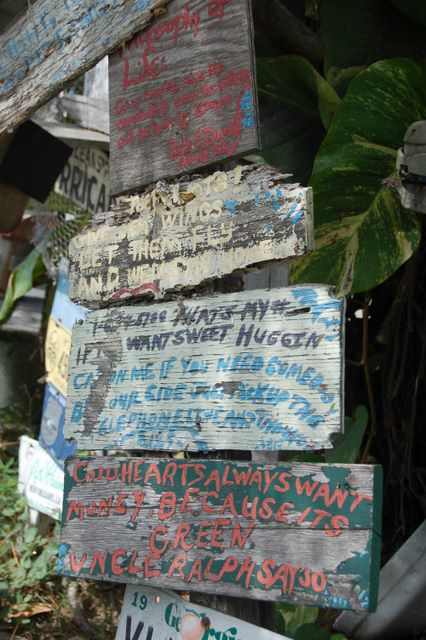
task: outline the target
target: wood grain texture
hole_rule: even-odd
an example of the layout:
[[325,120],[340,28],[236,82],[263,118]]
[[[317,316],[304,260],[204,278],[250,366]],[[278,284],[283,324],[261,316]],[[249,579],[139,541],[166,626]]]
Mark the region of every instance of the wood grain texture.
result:
[[107,449],[112,448],[176,450],[243,449],[249,450],[302,449],[331,447],[330,434],[342,429],[342,325],[344,301],[335,298],[327,286],[292,287],[267,291],[252,291],[144,306],[121,307],[87,313],[85,323],[73,328],[66,415],[66,437],[76,439],[79,449]]
[[377,466],[294,464],[269,465],[229,461],[128,458],[74,458],[67,459],[62,530],[58,569],[62,575],[215,593],[244,596],[264,600],[281,600],[327,607],[359,610],[373,610],[376,604],[381,502],[381,468]]
[[[140,196],[122,197],[115,211],[98,217],[81,233],[72,240],[69,247],[70,267],[70,298],[89,307],[98,307],[108,302],[149,295],[159,299],[168,291],[178,288],[194,287],[206,280],[219,277],[257,263],[301,256],[313,247],[313,210],[311,189],[283,183],[281,174],[268,167],[249,165],[226,172],[217,171],[206,178],[167,185],[159,183],[156,188]],[[83,193],[84,185],[82,179],[77,191]]]
[[40,106],[56,94],[72,80],[94,65],[99,60],[149,23],[152,13],[166,5],[168,0],[99,0],[89,3],[78,0],[65,0],[59,3],[51,0],[38,0],[33,2],[23,16],[14,21],[0,36],[0,107],[1,113],[0,134],[24,121]]
[[259,147],[251,9],[249,0],[175,0],[168,6],[167,15],[158,17],[150,28],[138,34],[109,59],[111,159],[111,188],[114,195],[139,189],[160,179],[190,172],[198,168],[251,152]]
[[104,99],[69,93],[63,93],[58,98],[59,108],[67,113],[76,123],[85,128],[101,132],[109,135],[109,123],[108,102],[106,97]]

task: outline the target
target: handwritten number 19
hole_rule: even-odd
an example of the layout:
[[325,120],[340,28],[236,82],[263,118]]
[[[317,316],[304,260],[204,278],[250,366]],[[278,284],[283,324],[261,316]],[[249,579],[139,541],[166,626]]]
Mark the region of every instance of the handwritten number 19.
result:
[[[139,596],[139,595],[136,591],[133,596],[132,605],[136,607],[139,605],[139,610],[143,610],[146,608],[147,604],[147,597],[144,595]],[[138,602],[138,597],[139,599],[139,603]]]

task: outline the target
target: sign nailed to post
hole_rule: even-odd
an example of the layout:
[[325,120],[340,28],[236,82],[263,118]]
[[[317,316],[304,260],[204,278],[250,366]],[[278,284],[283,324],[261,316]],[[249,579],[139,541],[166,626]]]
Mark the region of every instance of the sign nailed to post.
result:
[[129,640],[129,638],[144,640],[205,640],[212,638],[219,640],[290,640],[286,637],[214,610],[187,601],[171,592],[151,588],[147,586],[137,587],[128,585],[126,589],[118,628],[115,640]]
[[65,436],[77,439],[79,449],[107,449],[114,448],[176,450],[241,449],[302,449],[330,447],[330,434],[342,430],[342,320],[344,301],[334,298],[327,286],[294,287],[265,291],[251,291],[148,306],[123,307],[88,313],[84,324],[74,327],[70,360]]
[[97,149],[81,147],[74,149],[54,186],[54,192],[65,197],[84,210],[94,214],[105,211],[109,206],[110,202],[109,171],[109,159],[106,153]]
[[114,194],[130,191],[168,176],[180,174],[255,150],[259,145],[254,79],[254,47],[252,39],[252,20],[249,0],[173,0],[167,8],[167,14],[157,18],[149,28],[133,37],[123,48],[109,58],[111,145],[111,189]]
[[263,599],[365,611],[374,609],[377,597],[380,549],[381,468],[377,466],[290,464],[266,465],[240,462],[133,458],[75,458],[67,458],[62,531],[58,570],[63,575],[138,584],[142,582],[157,586]]
[[302,255],[313,247],[312,189],[281,183],[282,175],[264,166],[249,165],[226,172],[216,172],[206,178],[167,187],[161,186],[143,195],[120,198],[121,206],[115,224],[110,216],[106,225],[103,220],[97,227],[90,226],[70,242],[70,295],[72,299],[87,305],[149,294],[159,297],[172,288],[195,286],[207,279],[224,275],[252,264],[268,260],[279,260]]

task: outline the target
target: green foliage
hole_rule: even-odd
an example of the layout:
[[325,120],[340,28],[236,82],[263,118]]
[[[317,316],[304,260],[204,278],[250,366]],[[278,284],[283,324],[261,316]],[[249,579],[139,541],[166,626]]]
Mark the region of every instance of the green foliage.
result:
[[299,56],[284,56],[274,59],[258,59],[257,68],[262,146],[261,155],[250,156],[251,160],[265,162],[293,175],[296,180],[305,183],[310,174],[315,154],[340,103],[340,99],[332,88],[312,66],[308,61]]
[[0,311],[0,324],[8,319],[15,303],[18,299],[24,295],[34,286],[40,282],[45,273],[45,269],[40,251],[34,248],[29,254],[14,270],[11,275],[3,302]]
[[[47,578],[55,573],[55,556],[57,552],[57,542],[53,539],[46,538],[39,535],[37,528],[28,524],[28,515],[25,499],[16,492],[18,474],[17,463],[12,457],[5,464],[0,458],[0,476],[2,480],[0,492],[0,512],[2,516],[0,538],[0,604],[1,618],[5,620],[3,628],[11,627],[7,617],[12,613],[23,612],[30,610],[35,601],[34,587]],[[30,619],[24,616],[21,620],[22,625]]]
[[405,59],[378,62],[361,73],[352,81],[339,110],[316,157],[310,184],[313,188],[316,230],[316,249],[296,264],[292,271],[293,282],[323,282],[335,285],[340,296],[371,289],[386,279],[412,255],[420,240],[420,223],[417,215],[403,208],[395,191],[387,182],[395,173],[396,152],[402,142],[405,131],[412,122],[426,117],[426,65]]
[[426,57],[426,29],[424,24],[416,23],[407,16],[421,20],[426,15],[426,3],[422,0],[391,0],[392,4],[387,0],[323,0],[320,11],[321,33],[324,42],[325,52],[324,65],[326,78],[341,96],[345,91],[349,81],[363,68],[377,61],[389,58],[410,57],[421,59]]
[[276,622],[277,630],[279,633],[295,640],[346,640],[344,635],[339,634],[332,634],[317,622],[319,613],[319,608],[302,605],[295,605],[287,603],[277,603],[276,608],[277,615]]

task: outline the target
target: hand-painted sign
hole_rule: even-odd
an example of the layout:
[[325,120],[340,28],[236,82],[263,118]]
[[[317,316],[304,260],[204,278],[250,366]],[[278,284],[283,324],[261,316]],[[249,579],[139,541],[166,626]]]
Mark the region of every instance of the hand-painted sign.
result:
[[127,640],[132,639],[149,640],[208,640],[212,638],[218,640],[289,640],[286,636],[272,632],[249,623],[214,610],[186,601],[172,592],[151,588],[147,586],[140,587],[128,585],[126,589],[117,632],[115,640]]
[[46,385],[43,406],[39,437],[39,442],[62,468],[66,457],[76,454],[76,445],[75,441],[65,441],[64,437],[65,397],[52,385],[48,383]]
[[259,147],[256,95],[254,76],[254,52],[250,4],[249,0],[172,0],[166,14],[158,17],[149,28],[135,36],[109,59],[111,159],[111,189],[114,194],[127,192],[157,181],[162,178],[190,172],[198,168],[249,152]]
[[227,172],[217,171],[207,178],[157,188],[145,194],[121,199],[116,222],[111,214],[106,225],[103,219],[97,227],[90,226],[70,242],[70,295],[72,299],[87,305],[149,294],[158,297],[177,286],[184,287],[196,286],[205,280],[221,276],[255,263],[298,256],[313,248],[312,190],[280,182],[282,176],[270,168],[247,165]]
[[110,205],[109,188],[109,159],[105,152],[88,147],[75,149],[69,158],[53,188],[56,193],[65,197],[84,210],[93,214],[106,211]]
[[112,448],[177,450],[242,449],[302,449],[330,447],[330,433],[342,431],[342,324],[344,301],[334,298],[328,286],[292,287],[267,291],[252,291],[145,306],[122,307],[88,313],[84,324],[74,326],[70,359],[65,437],[77,439],[79,449],[108,449]]
[[58,272],[58,282],[50,317],[49,317],[45,343],[45,364],[47,375],[47,380],[65,397],[67,393],[68,375],[68,363],[71,346],[71,329],[76,321],[84,320],[86,309],[75,304],[68,298],[68,261],[62,258]]
[[66,397],[67,392],[68,368],[69,355],[71,347],[71,332],[66,329],[50,315],[48,322],[45,344],[45,357],[46,379],[50,382]]
[[19,451],[19,468],[18,491],[25,496],[30,507],[53,518],[59,520],[62,508],[64,477],[63,471],[37,441],[25,436],[21,436]]
[[60,3],[54,3],[50,0],[36,0],[26,12],[0,34],[0,76],[2,80],[0,88],[0,109],[1,113],[0,134],[26,120],[36,109],[60,91],[67,82],[80,75],[150,21],[153,11],[165,5],[168,0],[99,0],[95,3],[83,3],[79,0],[65,0]]
[[62,575],[208,592],[267,600],[281,600],[327,607],[372,611],[376,604],[380,549],[381,467],[364,465],[283,464],[278,465],[206,460],[185,460],[110,457],[88,458],[67,458],[62,532],[58,568]]

